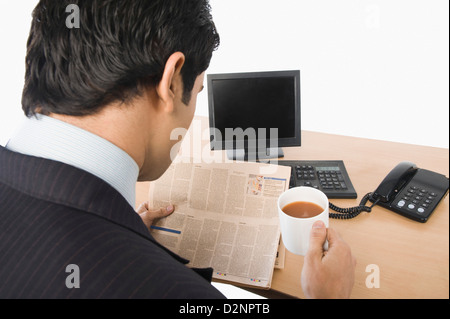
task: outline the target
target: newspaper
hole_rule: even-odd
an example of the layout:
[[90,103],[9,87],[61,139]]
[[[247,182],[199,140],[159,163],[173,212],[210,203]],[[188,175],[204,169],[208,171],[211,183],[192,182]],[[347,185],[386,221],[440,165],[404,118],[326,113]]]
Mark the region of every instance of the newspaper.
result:
[[[263,288],[270,288],[275,263],[280,240],[280,233],[277,208],[277,197],[289,187],[290,167],[253,163],[223,163],[219,164],[191,163],[176,162],[172,164],[162,177],[150,185],[149,199],[151,207],[163,207],[173,203],[176,211],[167,218],[159,220],[152,228],[152,235],[163,245],[175,253],[190,261],[189,266],[202,268],[209,267],[214,268],[213,278],[223,281]],[[282,254],[283,260],[278,260],[276,264],[284,265],[284,248]]]

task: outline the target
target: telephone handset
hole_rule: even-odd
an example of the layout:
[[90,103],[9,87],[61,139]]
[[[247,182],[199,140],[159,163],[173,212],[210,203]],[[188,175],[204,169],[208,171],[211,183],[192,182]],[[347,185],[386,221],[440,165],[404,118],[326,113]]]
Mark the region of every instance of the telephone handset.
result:
[[[337,207],[330,203],[330,208],[338,212],[338,214],[330,214],[330,217],[335,218],[346,219],[355,217],[363,211],[370,212],[372,207],[377,204],[411,219],[421,222],[426,222],[438,204],[446,195],[449,189],[449,179],[445,176],[428,170],[417,168],[416,165],[410,162],[401,162],[386,176],[375,191],[364,196],[359,206],[352,208],[342,209]],[[367,201],[371,201],[374,204],[370,207],[366,206]]]
[[395,167],[384,179],[376,190],[372,193],[371,199],[379,199],[379,201],[384,203],[391,202],[394,197],[398,194],[398,190],[403,188],[404,185],[413,177],[417,170],[417,166],[410,162],[402,162]]

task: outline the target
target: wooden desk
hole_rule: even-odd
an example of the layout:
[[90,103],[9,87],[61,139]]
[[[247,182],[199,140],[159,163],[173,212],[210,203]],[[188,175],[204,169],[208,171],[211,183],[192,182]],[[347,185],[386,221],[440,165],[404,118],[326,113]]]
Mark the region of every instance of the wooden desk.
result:
[[[427,223],[423,224],[413,221],[380,207],[374,207],[372,213],[363,213],[352,220],[330,220],[330,226],[336,229],[349,244],[357,260],[355,283],[351,298],[449,298],[449,200],[447,196],[440,204]],[[337,205],[344,207],[356,206],[365,194],[374,190],[395,165],[406,160],[413,162],[419,167],[449,175],[449,149],[444,149],[388,142],[302,131],[302,147],[285,149],[285,160],[343,160],[353,184],[358,194],[358,199],[330,200]],[[272,286],[273,290],[301,298],[304,297],[301,287],[300,277],[304,257],[295,255],[286,251],[285,269],[274,271]],[[380,270],[380,288],[367,288],[366,279],[373,271],[365,272],[368,265],[376,265]],[[149,183],[137,183],[137,206],[147,199]],[[202,125],[208,125],[203,118]]]

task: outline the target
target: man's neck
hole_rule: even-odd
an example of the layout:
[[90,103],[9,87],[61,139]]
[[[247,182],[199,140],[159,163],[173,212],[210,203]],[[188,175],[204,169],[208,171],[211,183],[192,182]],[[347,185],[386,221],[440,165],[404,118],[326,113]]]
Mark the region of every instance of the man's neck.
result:
[[135,207],[135,186],[139,173],[139,168],[137,164],[129,154],[109,141],[97,135],[63,121],[42,115],[38,115],[26,120],[22,126],[7,144],[7,149],[27,155],[59,161],[86,171],[100,178],[108,183],[124,196],[131,206]]

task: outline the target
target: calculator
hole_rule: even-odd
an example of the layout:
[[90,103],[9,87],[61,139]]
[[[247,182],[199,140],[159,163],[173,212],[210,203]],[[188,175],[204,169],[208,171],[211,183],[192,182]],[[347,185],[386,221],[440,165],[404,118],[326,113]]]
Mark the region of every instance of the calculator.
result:
[[320,190],[326,194],[328,198],[357,198],[357,194],[353,186],[344,164],[343,160],[321,161],[311,161],[295,160],[297,161],[279,160],[278,165],[288,166],[292,167],[289,188],[301,186],[313,187]]

